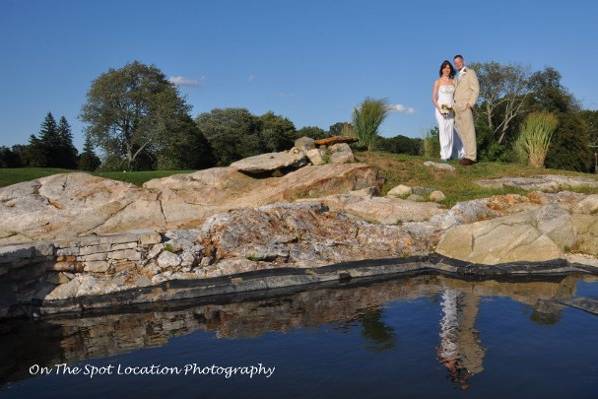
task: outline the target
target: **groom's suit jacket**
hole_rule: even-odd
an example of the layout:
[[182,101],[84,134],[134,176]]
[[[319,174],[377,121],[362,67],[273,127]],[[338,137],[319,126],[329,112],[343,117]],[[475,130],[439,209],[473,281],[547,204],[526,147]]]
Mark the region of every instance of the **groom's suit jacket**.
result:
[[458,112],[465,111],[467,103],[472,106],[476,103],[479,93],[479,84],[477,76],[474,70],[466,67],[461,71],[462,75],[457,79],[457,83],[454,95],[455,109]]

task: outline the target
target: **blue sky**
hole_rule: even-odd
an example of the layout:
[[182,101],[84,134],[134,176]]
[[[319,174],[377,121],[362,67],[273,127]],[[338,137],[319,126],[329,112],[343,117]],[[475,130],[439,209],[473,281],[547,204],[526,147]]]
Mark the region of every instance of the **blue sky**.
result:
[[467,1],[452,2],[412,1],[225,1],[32,1],[0,0],[0,145],[24,144],[31,133],[36,133],[46,112],[66,116],[73,126],[76,146],[81,147],[84,127],[78,116],[91,81],[110,67],[119,67],[133,60],[155,65],[170,77],[178,77],[180,90],[193,107],[193,116],[216,107],[245,107],[258,115],[269,110],[288,117],[298,126],[315,125],[324,128],[337,121],[349,120],[352,108],[367,96],[386,99],[414,112],[393,112],[381,128],[384,136],[402,134],[419,138],[435,123],[430,100],[432,84],[441,61],[458,53],[464,54],[467,60],[517,62],[538,69],[551,64],[563,74],[563,82],[587,108],[598,109],[598,87],[596,83],[598,24],[598,1]]

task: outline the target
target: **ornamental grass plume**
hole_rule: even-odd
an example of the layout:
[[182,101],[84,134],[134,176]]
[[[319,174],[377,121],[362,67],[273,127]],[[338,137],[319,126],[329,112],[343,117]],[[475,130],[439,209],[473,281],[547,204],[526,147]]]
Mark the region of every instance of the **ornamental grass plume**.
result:
[[521,162],[526,162],[533,167],[540,168],[544,166],[545,159],[549,148],[552,137],[558,125],[558,119],[554,114],[546,112],[535,112],[528,115],[522,125],[520,134],[515,143],[515,150]]
[[370,151],[375,149],[376,140],[378,136],[378,129],[388,114],[389,110],[388,109],[387,102],[383,99],[376,99],[366,98],[360,105],[359,107],[354,109],[352,125],[360,144],[364,145]]

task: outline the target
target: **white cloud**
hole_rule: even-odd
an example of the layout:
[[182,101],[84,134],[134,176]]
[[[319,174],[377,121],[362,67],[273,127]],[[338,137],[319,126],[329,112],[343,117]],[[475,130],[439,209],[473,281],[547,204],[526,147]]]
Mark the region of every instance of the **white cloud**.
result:
[[177,86],[181,86],[194,87],[199,86],[204,79],[205,81],[205,76],[202,76],[199,80],[187,78],[183,76],[179,75],[174,75],[176,76],[171,76],[169,79],[170,82]]
[[402,113],[411,114],[415,113],[415,109],[413,107],[409,107],[401,104],[389,104],[387,109],[391,112],[395,112]]

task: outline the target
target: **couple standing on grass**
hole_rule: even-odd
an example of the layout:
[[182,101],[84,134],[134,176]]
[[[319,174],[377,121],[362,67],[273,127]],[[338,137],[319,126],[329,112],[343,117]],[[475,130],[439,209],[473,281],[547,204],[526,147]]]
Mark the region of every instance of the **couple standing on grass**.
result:
[[475,71],[465,66],[464,59],[462,55],[455,55],[454,61],[457,72],[451,63],[447,60],[442,62],[439,73],[440,78],[435,81],[433,88],[433,94],[432,98],[439,130],[440,154],[442,160],[446,161],[452,158],[458,158],[461,165],[469,166],[475,163],[477,158],[476,149],[476,135],[472,111],[479,94],[479,83]]

